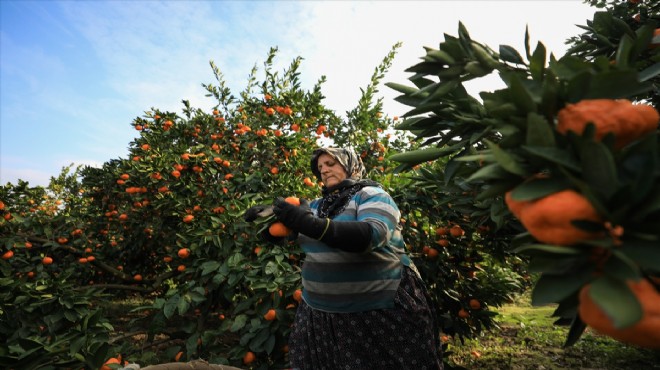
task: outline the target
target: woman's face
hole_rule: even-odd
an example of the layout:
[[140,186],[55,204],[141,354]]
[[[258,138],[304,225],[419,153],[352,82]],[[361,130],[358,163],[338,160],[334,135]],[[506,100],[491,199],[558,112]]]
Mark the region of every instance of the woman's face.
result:
[[331,156],[325,153],[320,155],[317,162],[318,170],[321,175],[321,179],[326,187],[331,187],[338,184],[347,178],[347,174],[341,164]]

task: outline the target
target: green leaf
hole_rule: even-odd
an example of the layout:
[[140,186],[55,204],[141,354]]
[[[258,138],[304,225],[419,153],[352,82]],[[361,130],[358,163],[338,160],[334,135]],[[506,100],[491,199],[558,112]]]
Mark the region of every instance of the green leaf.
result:
[[249,344],[250,349],[254,351],[259,352],[263,351],[263,345],[266,340],[271,336],[270,329],[269,327],[263,327],[252,339]]
[[529,67],[532,79],[538,81],[542,81],[543,79],[544,72],[546,60],[546,50],[544,45],[539,41],[535,50],[531,58]]
[[440,62],[446,64],[451,64],[455,63],[455,59],[448,53],[442,50],[432,49],[431,50],[427,50],[426,56],[429,57],[435,61]]
[[[566,255],[564,254],[543,252],[536,250],[521,251],[531,257],[528,266],[529,272],[536,273],[563,274],[571,271],[578,265],[584,262],[584,257],[581,253],[574,255]],[[555,250],[559,248],[554,245]]]
[[639,79],[642,83],[643,82],[656,77],[656,76],[660,75],[660,62],[656,62],[656,63],[645,69],[639,72]]
[[269,261],[266,265],[264,271],[265,274],[268,275],[273,275],[277,273],[278,271],[278,265],[273,261]]
[[542,116],[534,112],[530,112],[527,117],[527,121],[526,144],[530,146],[545,147],[555,147],[554,131],[546,119]]
[[492,152],[494,156],[496,161],[500,164],[500,166],[510,173],[525,177],[529,175],[527,171],[520,165],[516,157],[502,149],[496,144],[488,140],[484,140],[487,145]]
[[566,88],[567,91],[567,95],[566,99],[568,103],[574,103],[584,99],[589,93],[592,76],[589,72],[585,71],[576,74],[568,80]]
[[529,26],[526,26],[524,41],[526,55],[528,60],[531,59],[530,46],[530,41]]
[[611,257],[607,259],[606,263],[604,264],[603,269],[610,276],[620,280],[638,279],[641,275],[640,267],[634,261],[616,248],[612,253]]
[[85,343],[87,339],[87,336],[81,336],[72,340],[70,344],[69,353],[71,355],[78,353]]
[[559,302],[577,291],[592,278],[592,268],[585,268],[572,274],[550,275],[552,274],[542,274],[532,291],[532,305],[541,305]]
[[399,130],[410,130],[414,128],[415,128],[417,123],[426,119],[428,119],[425,117],[414,117],[410,118],[405,119],[400,123],[394,126],[394,129]]
[[68,321],[73,322],[77,322],[79,318],[79,316],[75,311],[71,310],[68,310],[64,311],[64,316]]
[[526,88],[519,77],[516,75],[512,75],[510,79],[509,86],[510,91],[513,102],[519,110],[525,114],[536,111],[536,106],[530,93]]
[[638,264],[642,268],[655,269],[657,270],[660,265],[660,249],[657,241],[626,240],[617,252],[623,254]]
[[420,90],[416,89],[418,88],[408,86],[402,84],[389,82],[384,85],[394,90],[407,95],[412,94]]
[[435,160],[445,155],[453,153],[454,149],[444,148],[433,147],[435,148],[420,149],[396,154],[391,156],[390,159],[394,161],[406,163],[411,163],[416,164]]
[[612,153],[603,143],[590,140],[584,142],[581,148],[581,153],[582,174],[584,179],[592,188],[608,198],[616,192],[619,186],[616,165]]
[[491,163],[480,168],[467,178],[466,181],[468,183],[480,180],[505,179],[509,179],[511,177],[509,172],[503,169],[503,167],[498,163]]
[[564,190],[571,185],[563,178],[551,177],[549,178],[536,178],[522,183],[512,190],[511,196],[516,200],[530,200],[535,199]]
[[445,68],[439,69],[434,73],[436,76],[442,80],[451,79],[459,77],[465,70],[463,65],[454,65]]
[[657,26],[652,23],[654,22],[649,22],[639,27],[635,32],[635,44],[632,53],[633,55],[637,56],[649,49],[649,44],[654,36],[654,33]]
[[201,267],[202,267],[202,271],[201,275],[204,276],[216,271],[221,267],[221,263],[217,261],[208,261],[204,263],[203,263]]
[[574,159],[566,150],[555,147],[540,147],[522,146],[522,148],[529,153],[546,160],[552,163],[555,163],[568,169],[575,171],[580,171],[581,167]]
[[627,68],[629,64],[631,57],[631,52],[633,48],[633,42],[632,38],[628,35],[624,34],[619,43],[615,57],[617,67],[622,68]]
[[269,336],[264,346],[265,351],[270,354],[273,350],[275,345],[276,339],[277,338],[273,335]]
[[638,82],[637,72],[632,70],[613,70],[592,75],[588,91],[581,99],[591,99],[606,98],[610,99],[627,98],[640,94],[647,93],[653,89],[653,85],[649,82],[644,83]]
[[551,254],[565,256],[573,256],[582,254],[584,252],[579,248],[570,247],[564,246],[558,247],[557,245],[535,244],[527,244],[513,250],[517,253],[542,252],[547,254]]
[[244,314],[239,314],[241,315],[236,316],[231,326],[230,330],[231,332],[235,332],[243,328],[245,325],[247,321],[248,317]]
[[594,301],[607,315],[612,321],[615,328],[625,328],[633,325],[642,318],[642,309],[641,305],[626,283],[623,281],[606,276],[602,276],[592,283],[588,294]]
[[91,360],[93,366],[90,368],[97,368],[101,366],[106,360],[108,358],[108,354],[110,350],[110,344],[108,343],[103,343],[103,344],[99,346],[99,348],[95,351]]
[[580,318],[579,315],[576,315],[573,320],[570,327],[566,340],[563,347],[569,347],[575,344],[579,340],[581,336],[584,332],[587,326]]
[[507,62],[517,64],[525,64],[525,63],[521,55],[513,47],[506,45],[500,45],[499,48],[500,59]]
[[164,316],[168,319],[172,317],[177,307],[180,296],[179,294],[174,295],[168,299],[163,308],[163,312]]
[[497,196],[505,194],[508,190],[515,186],[519,180],[515,179],[511,180],[505,180],[499,181],[491,181],[488,186],[484,187],[476,196],[475,200],[481,201],[493,198]]
[[438,99],[451,92],[458,86],[460,82],[456,80],[447,80],[449,81],[439,83],[435,86],[435,90],[425,99],[419,104],[423,105],[430,102]]
[[439,70],[442,70],[444,64],[435,62],[422,62],[417,64],[406,69],[405,72],[425,74],[425,75],[432,74]]

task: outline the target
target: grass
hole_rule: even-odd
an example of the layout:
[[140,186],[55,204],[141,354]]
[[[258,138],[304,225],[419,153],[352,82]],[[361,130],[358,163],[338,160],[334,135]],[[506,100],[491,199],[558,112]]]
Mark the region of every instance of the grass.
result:
[[[448,343],[449,361],[454,368],[463,368],[469,370],[654,370],[660,370],[660,351],[636,348],[616,341],[608,337],[600,335],[587,329],[575,346],[563,348],[569,327],[552,325],[555,320],[551,315],[555,309],[554,305],[531,307],[529,294],[519,297],[515,302],[496,309],[499,314],[496,319],[501,329],[485,333],[481,337],[474,339],[466,339],[463,344],[458,340],[452,340]],[[126,298],[116,301],[108,308],[115,321],[116,329],[115,336],[120,336],[130,331],[127,327],[128,321],[138,315],[128,312],[133,308],[147,304],[143,299]],[[144,335],[130,337],[129,341],[138,347],[143,344]]]
[[660,369],[660,352],[626,345],[587,329],[577,344],[571,347],[563,348],[568,331],[568,327],[552,325],[555,320],[551,315],[555,309],[553,305],[538,307],[531,306],[528,295],[520,297],[516,302],[496,309],[500,315],[496,318],[502,330],[486,333],[481,337],[461,343],[457,340],[449,342],[450,364],[468,369],[493,370],[526,370],[530,369],[547,370],[573,369],[588,370],[647,370]]

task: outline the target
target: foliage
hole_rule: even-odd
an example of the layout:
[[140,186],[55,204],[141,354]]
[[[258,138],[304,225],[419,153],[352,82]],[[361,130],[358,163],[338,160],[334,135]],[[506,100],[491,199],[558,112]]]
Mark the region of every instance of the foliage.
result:
[[[470,198],[490,211],[491,218],[498,228],[517,224],[504,204],[503,195],[508,192],[518,201],[532,201],[565,189],[578,189],[605,219],[601,224],[581,223],[579,228],[601,232],[603,237],[575,245],[558,247],[537,242],[530,233],[522,232],[511,241],[517,251],[530,258],[531,270],[542,274],[534,289],[533,300],[535,304],[560,303],[555,313],[562,322],[574,322],[566,344],[574,344],[586,327],[576,315],[577,293],[586,284],[594,284],[602,294],[593,297],[617,323],[635,323],[642,315],[635,298],[626,288],[625,280],[657,276],[659,231],[660,209],[657,196],[660,183],[658,138],[657,130],[620,150],[614,147],[613,134],[598,141],[593,125],[581,135],[570,132],[565,136],[556,130],[558,112],[569,104],[592,99],[632,99],[653,101],[657,91],[659,49],[650,40],[658,25],[652,16],[617,40],[611,39],[614,47],[594,50],[589,42],[577,42],[571,53],[557,59],[540,42],[532,50],[526,33],[524,57],[510,46],[501,45],[498,52],[471,39],[467,30],[460,23],[457,37],[446,34],[438,49],[427,48],[421,62],[409,68],[411,86],[395,83],[386,84],[402,94],[395,100],[412,107],[397,128],[414,134],[423,148],[395,155],[391,159],[402,163],[399,170],[406,170],[420,163],[442,159],[447,163],[438,169],[445,184],[452,182],[469,190]],[[463,82],[497,72],[507,87],[491,92],[480,92],[481,101],[469,95],[463,86]],[[596,20],[610,19],[614,25],[620,25],[611,12],[606,14],[596,13]],[[589,30],[601,32],[594,23]]]
[[566,369],[593,368],[607,370],[652,369],[658,362],[660,353],[652,350],[623,345],[619,342],[588,330],[582,339],[574,347],[560,348],[568,332],[568,327],[553,325],[552,313],[557,305],[531,306],[529,294],[516,298],[515,302],[505,305],[498,310],[499,315],[497,321],[502,330],[486,332],[477,338],[460,343],[453,338],[447,338],[446,346],[452,352],[449,363],[455,368],[481,369],[485,370],[507,368],[514,369],[528,369],[544,367],[550,369]]
[[[6,339],[6,346],[0,347],[0,364],[4,367],[27,368],[36,369],[84,365],[90,368],[98,368],[108,355],[110,347],[108,341],[112,328],[103,311],[93,305],[102,295],[97,288],[81,286],[75,282],[85,273],[63,263],[63,256],[69,256],[72,251],[56,240],[79,237],[77,231],[71,236],[67,234],[67,230],[78,230],[79,221],[77,211],[85,211],[77,179],[78,169],[69,175],[70,165],[56,178],[52,178],[49,188],[31,187],[23,180],[14,186],[8,185],[2,188],[2,200],[5,208],[2,229],[2,246],[15,255],[10,258],[0,260],[0,298],[3,303],[0,309],[0,335]],[[43,263],[45,257],[51,257],[54,261],[50,266]],[[64,207],[62,199],[66,199],[68,207]]]
[[[660,26],[660,3],[652,1],[621,1],[589,0],[585,3],[603,10],[595,12],[593,19],[588,21],[586,25],[579,26],[586,31],[578,36],[571,37],[568,41],[570,47],[566,54],[589,60],[592,60],[599,56],[614,60],[617,65],[623,67],[632,67],[639,71],[644,71],[639,77],[641,81],[650,80],[658,87],[660,79],[657,75],[657,64],[660,60],[658,53],[651,48],[646,47],[650,35],[649,31]],[[656,88],[639,97],[635,100],[648,99],[653,106],[660,107],[660,92]]]
[[[2,188],[3,218],[0,222],[0,243],[14,255],[1,262],[7,276],[19,276],[2,287],[18,302],[32,296],[25,306],[8,306],[1,323],[18,316],[14,325],[28,326],[25,321],[38,322],[34,308],[44,300],[35,281],[62,289],[48,291],[55,299],[73,301],[79,320],[71,316],[73,326],[94,321],[96,330],[71,333],[49,321],[44,323],[45,331],[36,333],[42,351],[49,351],[45,333],[86,344],[57,356],[72,367],[98,368],[108,356],[121,355],[124,360],[146,364],[169,361],[202,358],[212,363],[275,369],[287,365],[287,339],[298,302],[294,295],[300,288],[300,265],[303,255],[296,244],[270,245],[259,237],[267,222],[246,224],[241,215],[253,204],[268,204],[277,196],[317,197],[320,186],[310,173],[308,158],[317,145],[352,146],[363,158],[369,177],[382,183],[400,205],[407,246],[431,291],[445,333],[469,338],[494,325],[492,307],[500,306],[525,286],[523,261],[503,250],[511,238],[495,230],[488,205],[465,203],[463,186],[424,186],[424,177],[435,176],[431,164],[417,167],[410,176],[394,176],[391,155],[414,146],[405,134],[391,131],[398,117],[383,116],[381,101],[375,98],[379,85],[399,47],[397,43],[377,67],[356,108],[342,118],[323,105],[322,77],[310,91],[302,90],[298,71],[302,58],[297,58],[282,72],[272,70],[277,49],[270,49],[263,66],[263,79],[258,78],[256,65],[251,71],[246,88],[236,96],[226,87],[221,71],[211,62],[216,81],[202,86],[218,104],[208,113],[183,101],[182,115],[153,108],[130,123],[139,135],[130,143],[127,157],[109,160],[99,168],[66,169],[47,189],[31,188],[24,182]],[[131,329],[111,334],[107,311],[120,310],[111,303],[124,299],[138,299],[142,304],[123,313],[121,326]],[[18,331],[7,348],[0,349],[36,362],[39,357],[21,344],[26,339]],[[453,227],[456,233],[436,234],[439,227]],[[53,264],[42,264],[45,256],[52,258]],[[22,317],[21,309],[34,313]],[[81,308],[78,301],[92,303]],[[513,260],[513,270],[506,266]]]

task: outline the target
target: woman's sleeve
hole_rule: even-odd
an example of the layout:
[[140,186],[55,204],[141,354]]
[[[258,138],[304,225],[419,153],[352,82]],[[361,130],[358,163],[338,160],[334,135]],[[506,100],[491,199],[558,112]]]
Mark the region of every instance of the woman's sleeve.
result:
[[[356,221],[348,221],[332,220],[328,218],[318,219],[325,226],[320,228],[325,229],[317,235],[321,235],[318,239],[331,247],[354,253],[362,253],[369,249],[372,235],[371,228],[368,223]],[[316,210],[319,202],[312,202],[311,207]]]
[[378,248],[387,245],[397,229],[400,218],[400,212],[396,204],[391,196],[381,188],[364,188],[359,194],[357,201],[357,221],[362,221],[368,223],[371,228],[371,248]]

